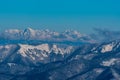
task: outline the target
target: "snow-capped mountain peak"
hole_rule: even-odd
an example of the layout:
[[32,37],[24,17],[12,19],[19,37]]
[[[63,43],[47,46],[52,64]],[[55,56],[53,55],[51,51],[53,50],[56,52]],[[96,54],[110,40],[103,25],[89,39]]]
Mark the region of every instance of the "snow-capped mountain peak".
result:
[[26,57],[27,56],[26,53],[28,50],[32,50],[37,49],[43,51],[49,52],[50,51],[49,46],[48,44],[43,44],[36,46],[29,45],[19,44],[20,48],[19,52],[22,56]]
[[30,39],[35,37],[37,32],[35,32],[37,31],[32,29],[32,28],[28,28],[24,30],[23,34],[25,38],[28,37]]
[[71,42],[92,42],[93,40],[89,37],[85,35],[79,33],[78,31],[68,30],[64,32],[59,32],[51,31],[47,29],[48,30],[35,30],[31,28],[27,28],[24,30],[12,29],[6,30],[1,33],[0,34],[0,39],[4,39],[9,40],[7,39],[14,40],[38,40],[45,41],[49,41],[56,42],[54,41],[58,42],[62,42],[66,41]]

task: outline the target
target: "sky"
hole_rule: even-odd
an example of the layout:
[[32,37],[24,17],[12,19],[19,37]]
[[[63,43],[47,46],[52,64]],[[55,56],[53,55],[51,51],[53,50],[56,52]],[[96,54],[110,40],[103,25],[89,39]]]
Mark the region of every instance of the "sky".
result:
[[24,28],[30,27],[34,29],[48,29],[58,31],[63,31],[67,29],[76,30],[80,31],[82,33],[91,33],[93,28],[101,28],[115,30],[120,30],[120,0],[0,0],[0,30],[11,29],[11,28],[16,29],[16,28],[21,29],[26,29]]

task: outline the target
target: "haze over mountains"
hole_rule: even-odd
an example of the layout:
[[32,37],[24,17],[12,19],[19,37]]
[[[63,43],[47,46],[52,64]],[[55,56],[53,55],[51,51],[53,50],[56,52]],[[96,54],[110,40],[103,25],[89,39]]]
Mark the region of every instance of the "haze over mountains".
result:
[[77,31],[68,30],[63,32],[58,32],[47,30],[34,30],[30,28],[28,28],[24,30],[12,29],[6,30],[0,33],[0,80],[120,80],[120,42],[119,38],[120,32],[118,31],[113,31],[98,29],[94,30],[98,32],[97,33],[87,34],[82,34]]

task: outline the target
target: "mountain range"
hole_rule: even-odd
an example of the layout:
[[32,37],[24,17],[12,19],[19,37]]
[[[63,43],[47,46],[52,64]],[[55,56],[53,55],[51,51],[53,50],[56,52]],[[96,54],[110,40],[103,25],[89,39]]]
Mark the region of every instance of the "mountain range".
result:
[[115,38],[115,40],[102,41],[94,40],[97,39],[89,35],[83,35],[76,31],[66,31],[62,33],[46,30],[34,30],[30,28],[28,28],[24,30],[17,30],[13,29],[4,31],[0,34],[0,80],[120,80],[120,40]]
[[23,30],[13,29],[9,29],[4,31],[0,33],[0,39],[3,40],[35,40],[51,42],[66,42],[64,41],[71,42],[95,42],[91,37],[85,34],[81,34],[80,32],[73,30],[67,30],[63,32],[58,32],[47,30],[49,29],[43,30],[35,30],[31,28],[27,28]]

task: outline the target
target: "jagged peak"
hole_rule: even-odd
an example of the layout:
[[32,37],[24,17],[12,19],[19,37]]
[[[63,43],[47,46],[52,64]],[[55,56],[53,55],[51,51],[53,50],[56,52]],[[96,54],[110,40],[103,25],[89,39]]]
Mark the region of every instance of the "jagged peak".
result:
[[35,30],[30,27],[26,27],[28,28],[24,29],[24,31],[33,31]]

